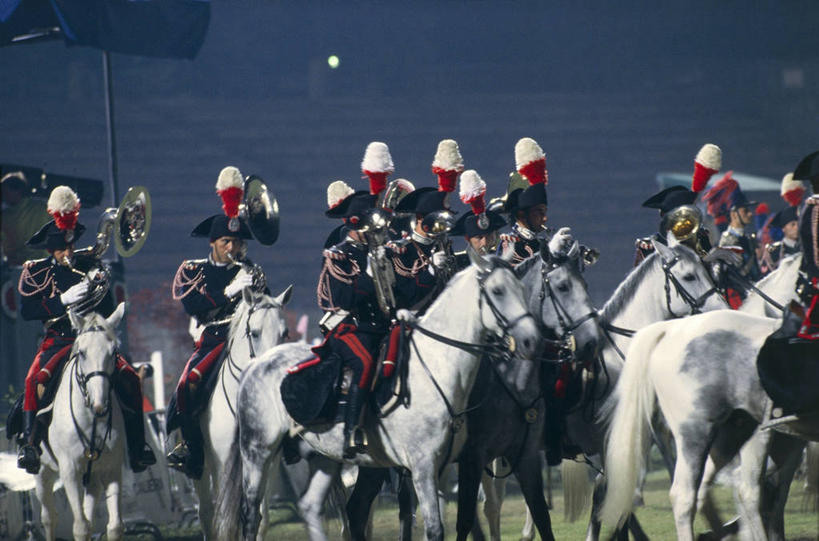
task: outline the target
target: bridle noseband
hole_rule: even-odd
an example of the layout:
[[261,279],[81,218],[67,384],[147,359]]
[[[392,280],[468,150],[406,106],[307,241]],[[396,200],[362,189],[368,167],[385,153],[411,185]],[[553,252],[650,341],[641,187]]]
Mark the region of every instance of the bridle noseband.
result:
[[[86,407],[91,407],[90,398],[87,388],[88,381],[94,377],[101,377],[108,382],[108,391],[104,411],[101,413],[94,412],[95,417],[103,417],[110,414],[111,406],[111,396],[113,371],[110,373],[100,370],[93,371],[89,373],[84,373],[79,358],[82,353],[84,357],[84,353],[76,350],[72,356],[73,363],[72,368],[72,382],[76,381],[84,400]],[[101,332],[108,333],[107,329],[101,326],[93,326],[78,332],[77,339],[80,335],[92,332]],[[112,354],[116,356],[116,351]]]
[[690,315],[698,314],[702,312],[701,308],[711,295],[718,293],[716,286],[713,286],[701,295],[699,297],[695,297],[688,292],[671,270],[680,260],[680,256],[676,253],[673,259],[669,260],[662,259],[662,268],[665,275],[665,293],[667,309],[670,314],[675,318],[681,318],[688,314],[677,315],[671,307],[671,298],[670,285],[672,283],[677,293],[691,309]]

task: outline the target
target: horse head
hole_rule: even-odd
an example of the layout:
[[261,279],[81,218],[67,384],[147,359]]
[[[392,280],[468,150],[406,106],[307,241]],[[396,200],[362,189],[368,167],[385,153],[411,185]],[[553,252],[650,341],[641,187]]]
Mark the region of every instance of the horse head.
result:
[[527,307],[523,285],[517,278],[510,264],[497,256],[480,256],[468,245],[467,250],[472,266],[476,268],[476,276],[479,292],[479,300],[480,320],[486,331],[509,344],[511,350],[517,355],[523,358],[530,358],[537,346],[539,334],[537,326]]
[[573,342],[578,360],[585,362],[596,359],[602,339],[601,331],[597,321],[597,312],[589,295],[586,282],[581,273],[580,250],[574,248],[577,244],[576,240],[573,248],[560,255],[556,256],[550,253],[546,246],[538,254],[516,268],[516,273],[521,279],[526,289],[530,311],[539,317],[544,327],[553,331],[557,340]]
[[[279,296],[274,297],[246,288],[242,291],[242,300],[238,306],[231,324],[230,335],[236,344],[245,343],[248,350],[248,356],[252,359],[285,340],[287,336],[287,325],[284,316],[284,307],[291,298],[293,286],[289,285]],[[244,340],[235,340],[240,338]]]
[[95,416],[100,417],[107,415],[111,407],[111,379],[114,374],[117,343],[116,330],[124,315],[125,304],[121,303],[107,319],[95,312],[84,316],[69,310],[70,322],[77,334],[72,350],[72,359],[75,361],[70,376],[74,378],[87,406],[92,410]]
[[665,307],[668,312],[668,316],[673,318],[713,310],[728,308],[727,304],[718,291],[710,274],[700,258],[694,250],[676,240],[673,234],[670,230],[667,234],[668,245],[653,241],[659,263],[665,276]]

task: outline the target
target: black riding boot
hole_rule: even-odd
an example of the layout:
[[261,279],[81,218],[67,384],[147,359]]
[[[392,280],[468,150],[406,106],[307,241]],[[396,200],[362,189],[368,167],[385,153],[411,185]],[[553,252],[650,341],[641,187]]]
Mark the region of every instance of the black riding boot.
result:
[[562,408],[559,400],[554,400],[547,404],[545,415],[546,416],[544,430],[544,441],[546,449],[545,453],[548,466],[556,466],[560,464],[563,458],[562,439],[562,424],[563,420],[562,412]]
[[156,463],[156,458],[152,450],[146,443],[145,438],[143,416],[142,412],[126,411],[123,407],[122,411],[124,420],[127,445],[130,465],[133,472],[139,473]]
[[350,387],[347,398],[347,408],[345,414],[344,439],[344,446],[343,457],[348,459],[354,457],[356,453],[363,452],[366,450],[366,436],[361,426],[361,421],[367,394],[365,390],[361,389],[355,382]]
[[180,422],[180,427],[183,440],[168,456],[169,466],[179,469],[189,477],[193,479],[200,479],[203,473],[204,463],[204,439],[199,426],[198,421],[185,413]]
[[23,424],[24,422],[22,437],[23,443],[19,450],[17,464],[19,468],[24,469],[29,473],[34,474],[38,473],[40,468],[40,451],[36,428],[36,411],[23,411]]

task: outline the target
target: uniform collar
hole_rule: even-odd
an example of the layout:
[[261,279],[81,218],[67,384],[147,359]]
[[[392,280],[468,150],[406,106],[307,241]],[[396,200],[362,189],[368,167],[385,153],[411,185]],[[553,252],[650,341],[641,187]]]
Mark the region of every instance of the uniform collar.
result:
[[744,230],[738,230],[731,226],[729,226],[726,230],[728,233],[737,237],[741,237],[745,236]]
[[782,241],[784,245],[788,247],[789,248],[795,248],[797,244],[797,242],[799,241],[790,239],[783,237]]
[[411,239],[417,243],[425,245],[430,245],[434,243],[434,239],[420,235],[415,231],[411,231]]
[[516,222],[511,228],[521,237],[526,240],[533,240],[536,236],[535,232],[523,226]]
[[215,262],[215,261],[212,257],[212,253],[208,255],[208,260],[209,264],[210,264],[217,267],[225,267],[229,264],[227,263],[223,263]]

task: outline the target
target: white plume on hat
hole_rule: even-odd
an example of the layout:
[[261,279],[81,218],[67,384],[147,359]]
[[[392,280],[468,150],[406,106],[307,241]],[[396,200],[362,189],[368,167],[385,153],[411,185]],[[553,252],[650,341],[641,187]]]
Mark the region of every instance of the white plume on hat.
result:
[[47,204],[47,209],[50,214],[58,213],[63,214],[78,211],[80,207],[80,201],[76,193],[70,188],[66,186],[56,186],[50,194]]
[[470,169],[464,172],[463,173],[460,178],[460,187],[459,191],[460,199],[466,204],[470,204],[471,201],[485,194],[486,190],[486,183],[475,170]]
[[704,189],[710,178],[720,170],[722,166],[722,150],[716,145],[708,143],[702,146],[695,157],[695,166],[692,178],[692,191],[696,192],[700,192]]
[[336,180],[329,185],[327,189],[327,200],[328,208],[332,209],[341,203],[341,202],[354,193],[354,191],[347,183],[342,180]]
[[225,166],[220,173],[216,185],[217,191],[220,191],[235,187],[242,188],[244,181],[241,173],[239,169],[233,166]]
[[439,142],[435,156],[432,163],[433,171],[437,169],[448,171],[456,171],[460,172],[464,170],[464,162],[460,152],[459,147],[456,141],[451,139],[444,139]]
[[791,172],[783,176],[781,187],[781,197],[792,206],[798,206],[801,202],[803,196],[806,190],[805,184],[801,181],[793,179],[793,173]]
[[516,169],[519,170],[530,163],[541,159],[545,159],[545,153],[539,145],[533,138],[525,137],[519,140],[515,146],[515,151]]
[[361,164],[361,168],[363,172],[368,172],[393,173],[395,168],[388,146],[382,142],[375,141],[368,144]]

